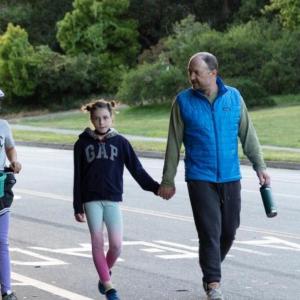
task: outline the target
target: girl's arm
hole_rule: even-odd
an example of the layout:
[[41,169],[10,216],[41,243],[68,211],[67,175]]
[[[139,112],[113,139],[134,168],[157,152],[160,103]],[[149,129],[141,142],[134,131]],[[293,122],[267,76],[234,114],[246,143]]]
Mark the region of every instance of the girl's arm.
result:
[[81,186],[82,169],[81,166],[82,153],[79,141],[77,141],[74,146],[74,174],[73,195],[73,206],[75,214],[75,216],[79,214],[83,214],[84,213],[81,196],[82,195]]
[[126,140],[125,147],[125,164],[127,168],[133,177],[141,187],[143,189],[147,191],[152,191],[153,193],[157,195],[159,184],[146,172],[138,158],[130,143]]

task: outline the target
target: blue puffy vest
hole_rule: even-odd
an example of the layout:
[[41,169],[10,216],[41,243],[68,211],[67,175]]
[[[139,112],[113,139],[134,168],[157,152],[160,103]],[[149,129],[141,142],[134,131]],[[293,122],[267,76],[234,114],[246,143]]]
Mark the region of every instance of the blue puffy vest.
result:
[[186,180],[197,180],[220,183],[238,180],[241,178],[238,154],[238,135],[241,113],[241,96],[237,89],[224,85],[220,78],[216,78],[219,89],[217,97],[212,104],[199,92],[190,88],[182,92],[178,95],[176,100],[179,104],[181,116],[184,124],[184,129],[183,142],[185,146],[185,174]]

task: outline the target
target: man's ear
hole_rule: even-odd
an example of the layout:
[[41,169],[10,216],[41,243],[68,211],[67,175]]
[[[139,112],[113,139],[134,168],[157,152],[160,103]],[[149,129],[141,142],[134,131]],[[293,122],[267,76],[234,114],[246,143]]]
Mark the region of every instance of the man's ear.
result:
[[216,77],[218,73],[216,69],[215,69],[210,72],[210,73]]

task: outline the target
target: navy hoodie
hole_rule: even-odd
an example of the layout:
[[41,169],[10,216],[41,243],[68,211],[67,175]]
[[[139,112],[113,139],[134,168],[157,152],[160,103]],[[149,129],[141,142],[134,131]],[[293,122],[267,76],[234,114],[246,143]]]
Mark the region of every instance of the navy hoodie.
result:
[[83,203],[90,201],[97,200],[122,201],[124,164],[133,177],[144,190],[151,191],[156,194],[160,185],[145,171],[128,140],[112,129],[105,135],[104,139],[100,141],[95,133],[88,127],[80,136],[74,146],[74,174],[73,205],[75,214],[84,212]]

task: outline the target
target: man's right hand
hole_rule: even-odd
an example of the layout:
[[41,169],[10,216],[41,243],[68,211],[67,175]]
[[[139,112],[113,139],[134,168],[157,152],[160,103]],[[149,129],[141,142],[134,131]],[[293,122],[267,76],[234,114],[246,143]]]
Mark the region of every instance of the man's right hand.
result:
[[85,222],[85,214],[83,213],[77,213],[79,214],[75,214],[75,218],[77,222]]
[[174,187],[164,186],[160,186],[158,190],[158,195],[163,198],[163,199],[168,200],[173,197],[176,192],[176,188]]

